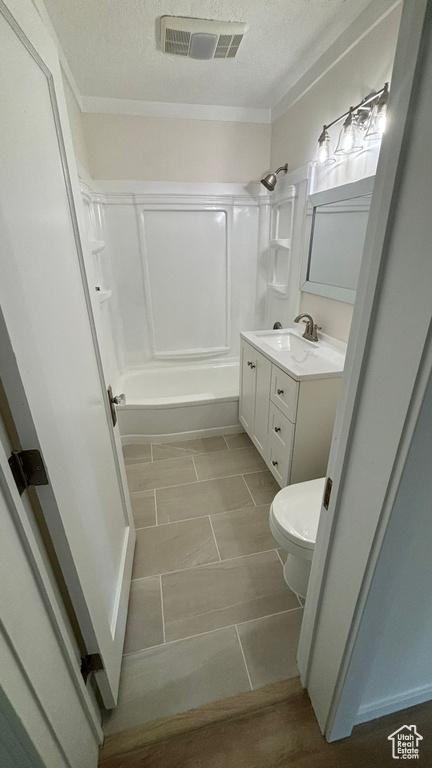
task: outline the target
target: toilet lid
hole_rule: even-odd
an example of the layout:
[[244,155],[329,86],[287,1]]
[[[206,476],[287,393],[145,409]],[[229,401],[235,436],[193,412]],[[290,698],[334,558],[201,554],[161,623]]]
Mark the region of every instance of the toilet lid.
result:
[[308,549],[313,549],[315,545],[321,506],[325,482],[325,477],[288,486],[277,493],[272,503],[273,520],[283,534],[293,539],[301,546]]

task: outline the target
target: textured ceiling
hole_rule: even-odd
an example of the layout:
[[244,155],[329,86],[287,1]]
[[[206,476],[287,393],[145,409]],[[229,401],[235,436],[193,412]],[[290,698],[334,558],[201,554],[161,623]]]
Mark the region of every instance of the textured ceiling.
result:
[[[153,101],[265,108],[272,107],[286,91],[369,4],[372,0],[43,0],[81,95]],[[163,54],[158,47],[158,20],[161,15],[177,15],[245,22],[249,27],[235,60],[214,60],[201,62]]]

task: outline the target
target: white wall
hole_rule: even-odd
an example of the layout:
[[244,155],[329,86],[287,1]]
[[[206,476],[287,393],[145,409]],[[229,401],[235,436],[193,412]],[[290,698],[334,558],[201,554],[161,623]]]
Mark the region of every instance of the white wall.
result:
[[81,176],[85,176],[90,175],[90,166],[83,126],[82,121],[82,113],[73,93],[69,83],[63,73],[63,84],[70,126],[75,156],[77,162],[78,170]]
[[[353,104],[357,103],[374,88],[380,88],[385,81],[390,80],[402,7],[398,7],[365,36],[360,42],[339,61],[284,114],[274,121],[272,128],[271,167],[277,167],[288,161],[291,171],[311,161],[314,156],[318,137],[324,123],[329,122]],[[352,305],[308,294],[301,293],[300,311],[310,313],[327,333],[344,341],[348,339],[352,316]],[[339,126],[331,131],[332,140],[337,140]]]
[[98,179],[199,182],[248,182],[259,179],[269,168],[270,156],[271,125],[263,124],[139,116],[83,113],[82,117],[92,177]]

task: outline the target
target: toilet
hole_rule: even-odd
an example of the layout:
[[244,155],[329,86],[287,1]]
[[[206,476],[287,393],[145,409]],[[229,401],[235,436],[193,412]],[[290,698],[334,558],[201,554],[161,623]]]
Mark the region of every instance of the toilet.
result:
[[269,522],[272,534],[281,547],[289,553],[284,567],[284,578],[291,590],[299,596],[305,598],[307,590],[321,507],[324,490],[325,478],[319,478],[313,480],[288,486],[279,491],[274,498],[270,508]]

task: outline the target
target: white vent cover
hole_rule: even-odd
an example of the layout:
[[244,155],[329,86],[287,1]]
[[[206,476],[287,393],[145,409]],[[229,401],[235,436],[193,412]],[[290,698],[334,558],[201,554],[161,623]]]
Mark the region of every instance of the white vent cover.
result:
[[214,59],[231,59],[235,57],[246,30],[246,24],[242,23],[200,19],[195,18],[163,16],[161,20],[161,45],[163,52],[203,60]]

